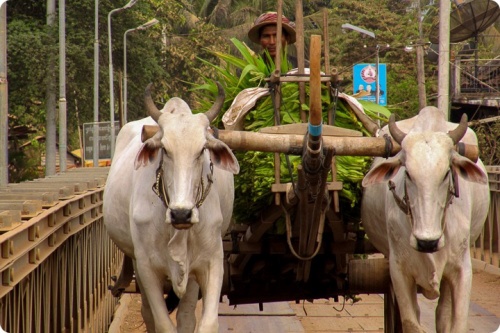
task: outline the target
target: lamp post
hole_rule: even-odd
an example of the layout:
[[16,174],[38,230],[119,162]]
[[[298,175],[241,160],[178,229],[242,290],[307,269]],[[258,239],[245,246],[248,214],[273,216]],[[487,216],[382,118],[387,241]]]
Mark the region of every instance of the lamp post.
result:
[[[99,129],[98,125],[99,119],[99,13],[98,8],[99,4],[99,0],[95,0],[94,7],[95,16],[94,19],[95,20],[94,33],[95,37],[94,38],[94,103],[93,107],[94,111],[93,139],[93,166],[98,168],[99,164]],[[83,163],[85,167],[85,159]],[[84,155],[82,152],[82,156]]]
[[[379,104],[380,95],[379,78],[379,53],[380,47],[377,43],[376,48],[376,99],[376,103]],[[356,31],[372,38],[376,38],[375,33],[353,25],[346,23],[347,24],[342,24],[341,28]]]
[[126,30],[124,34],[124,38],[123,42],[124,46],[124,66],[123,89],[123,113],[124,117],[123,121],[124,125],[127,121],[127,96],[128,98],[127,91],[127,34],[139,30],[144,30],[160,22],[155,18],[135,28]]
[[109,59],[109,71],[110,93],[110,116],[111,138],[111,159],[114,155],[115,141],[114,106],[114,97],[113,74],[112,49],[111,17],[113,13],[114,14],[132,7],[139,0],[130,0],[126,5],[120,8],[114,9],[108,13],[108,37]]

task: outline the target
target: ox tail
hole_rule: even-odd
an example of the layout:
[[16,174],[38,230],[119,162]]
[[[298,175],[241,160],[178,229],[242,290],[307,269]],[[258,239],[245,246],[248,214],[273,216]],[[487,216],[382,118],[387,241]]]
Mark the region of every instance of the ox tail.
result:
[[[172,312],[178,308],[180,300],[179,298],[172,288],[167,294],[165,298],[165,303],[169,314],[173,313]],[[202,296],[200,291],[199,290],[198,299],[199,300],[200,300]]]

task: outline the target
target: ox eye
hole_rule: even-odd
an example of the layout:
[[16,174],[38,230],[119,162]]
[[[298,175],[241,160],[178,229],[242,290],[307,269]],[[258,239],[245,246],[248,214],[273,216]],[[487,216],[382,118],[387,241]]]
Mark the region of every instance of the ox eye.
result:
[[450,170],[448,170],[443,179],[443,182],[447,179],[450,174]]

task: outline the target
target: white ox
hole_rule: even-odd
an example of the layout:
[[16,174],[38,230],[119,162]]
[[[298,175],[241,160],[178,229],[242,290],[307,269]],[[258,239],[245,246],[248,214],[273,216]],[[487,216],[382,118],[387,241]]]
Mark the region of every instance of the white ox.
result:
[[[238,162],[228,146],[214,137],[209,129],[210,123],[220,111],[224,100],[224,93],[219,84],[219,96],[210,110],[203,114],[192,114],[191,109],[181,98],[171,98],[161,111],[156,108],[150,94],[150,86],[146,89],[145,102],[150,117],[126,124],[117,137],[116,149],[105,187],[103,204],[105,225],[111,238],[124,253],[133,259],[134,267],[142,298],[142,312],[148,332],[194,332],[196,325],[194,311],[200,289],[203,301],[203,312],[196,332],[218,332],[218,308],[223,276],[223,254],[222,235],[230,225],[234,196],[233,174],[240,172]],[[164,298],[164,285],[171,285],[180,300],[177,317],[177,330],[169,317]],[[141,143],[142,125],[159,125],[159,131],[152,137]],[[164,201],[152,190],[154,186],[163,195]]]
[[[480,159],[475,163],[457,153],[453,148],[460,140],[467,144],[478,145],[475,133],[467,127],[467,117],[463,117],[459,126],[446,121],[443,113],[434,107],[426,107],[415,117],[395,123],[393,115],[389,121],[389,130],[392,137],[403,148],[396,156],[388,159],[376,158],[372,167],[363,180],[364,191],[361,210],[362,222],[373,245],[389,259],[390,276],[398,303],[404,332],[425,332],[419,322],[419,309],[416,296],[418,286],[427,299],[439,298],[436,314],[436,332],[467,332],[467,323],[472,277],[470,245],[479,236],[486,217],[489,205],[489,190],[485,168]],[[383,132],[387,133],[387,126]]]

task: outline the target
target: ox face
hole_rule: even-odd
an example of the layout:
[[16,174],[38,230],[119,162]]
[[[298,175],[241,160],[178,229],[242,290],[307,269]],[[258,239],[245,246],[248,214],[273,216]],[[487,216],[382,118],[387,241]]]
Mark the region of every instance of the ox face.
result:
[[455,152],[453,147],[463,136],[467,128],[467,120],[463,118],[460,125],[455,130],[448,133],[427,131],[419,132],[404,133],[398,129],[392,116],[388,127],[392,136],[401,145],[402,149],[398,155],[375,166],[363,179],[363,186],[384,182],[394,178],[394,187],[392,188],[395,204],[391,206],[402,211],[408,218],[400,223],[411,223],[410,244],[417,251],[429,253],[440,250],[445,244],[444,229],[446,225],[446,212],[454,197],[459,195],[458,188],[459,179],[457,175],[466,180],[481,183],[486,183],[486,176],[474,163]]
[[145,104],[149,114],[159,126],[153,130],[150,126],[144,129],[141,138],[144,143],[136,158],[135,169],[145,166],[156,159],[157,155],[161,155],[157,171],[155,189],[158,195],[164,202],[167,208],[165,222],[171,224],[177,229],[188,229],[194,224],[199,222],[199,208],[207,197],[214,179],[213,174],[214,166],[234,174],[239,173],[239,165],[234,155],[227,145],[213,137],[209,130],[210,123],[219,113],[224,101],[224,91],[218,82],[219,94],[213,106],[203,114],[193,114],[186,102],[178,98],[173,98],[169,100],[162,111],[158,110],[152,100],[150,92],[151,84],[147,87],[145,95]]
[[188,124],[183,114],[168,114],[160,118],[159,123],[163,133],[162,142],[164,181],[165,190],[168,197],[168,204],[165,223],[171,223],[176,229],[186,229],[199,222],[198,204],[203,193],[207,190],[212,177],[210,170],[210,157],[205,147],[207,141],[205,134],[209,124],[207,119],[204,115],[191,116]]
[[445,244],[445,238],[443,234],[446,211],[452,199],[453,191],[453,180],[450,163],[450,154],[453,148],[453,143],[446,133],[418,133],[409,134],[403,142],[405,158],[404,182],[405,192],[408,203],[409,217],[412,228],[410,239],[410,244],[415,250],[428,253],[440,250]]

